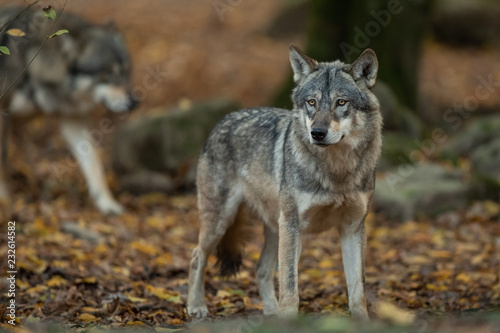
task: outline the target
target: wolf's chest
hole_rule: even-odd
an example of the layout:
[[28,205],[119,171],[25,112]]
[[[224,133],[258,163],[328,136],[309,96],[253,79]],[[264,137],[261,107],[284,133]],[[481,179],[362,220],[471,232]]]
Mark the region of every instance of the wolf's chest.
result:
[[301,229],[309,233],[316,233],[324,231],[334,226],[337,227],[341,225],[359,220],[363,218],[367,211],[369,202],[369,193],[357,192],[352,192],[345,194],[328,194],[320,195],[303,193],[298,200],[298,208],[301,224]]

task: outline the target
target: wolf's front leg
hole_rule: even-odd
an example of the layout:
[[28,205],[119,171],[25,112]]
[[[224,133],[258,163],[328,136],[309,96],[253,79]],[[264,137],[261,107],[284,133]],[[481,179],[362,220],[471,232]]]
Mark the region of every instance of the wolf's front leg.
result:
[[364,219],[351,225],[340,228],[340,232],[342,252],[343,262],[349,298],[349,306],[352,316],[364,320],[368,320],[368,316],[366,304],[365,291],[365,285],[364,268],[366,241]]
[[91,196],[99,211],[104,214],[119,214],[123,213],[124,209],[113,197],[107,185],[104,170],[96,149],[90,141],[85,137],[86,126],[77,120],[65,119],[61,121],[61,132],[69,146],[74,156],[78,162],[83,173]]
[[301,249],[300,226],[298,212],[296,206],[291,206],[289,202],[287,207],[283,208],[279,219],[279,310],[279,316],[296,316],[298,313],[299,302],[298,285],[298,265]]

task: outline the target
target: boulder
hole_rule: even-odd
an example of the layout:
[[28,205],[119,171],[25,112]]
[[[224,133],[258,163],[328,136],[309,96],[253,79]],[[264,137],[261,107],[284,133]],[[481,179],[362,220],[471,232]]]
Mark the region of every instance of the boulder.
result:
[[420,138],[425,130],[424,124],[416,114],[410,109],[401,105],[397,97],[392,88],[380,79],[375,86],[373,91],[379,101],[384,123],[384,130],[395,131],[400,131],[413,138]]
[[444,145],[441,151],[441,157],[452,160],[456,160],[460,157],[470,157],[473,152],[476,148],[486,144],[499,137],[500,127],[500,116],[496,115],[492,115],[472,120],[472,122],[446,143]]
[[465,174],[457,169],[449,169],[434,163],[422,163],[414,165],[402,165],[397,168],[388,171],[378,177],[373,201],[376,210],[384,212],[390,220],[404,221],[421,216],[434,216],[447,211],[460,208],[466,205],[471,189],[471,185],[464,181]]
[[471,161],[473,170],[477,174],[478,178],[482,179],[487,182],[500,186],[500,138],[497,138],[484,145],[477,147],[471,155]]
[[378,166],[378,170],[386,170],[398,165],[408,163],[409,161],[408,157],[413,150],[417,148],[414,140],[408,136],[400,132],[384,132],[383,136],[382,155]]
[[131,121],[120,128],[115,136],[112,149],[112,165],[118,177],[121,190],[137,194],[157,191],[164,192],[169,192],[185,188],[192,188],[194,184],[197,158],[205,141],[212,129],[227,113],[240,109],[237,103],[225,100],[213,100],[202,103],[187,106],[183,108],[176,108],[172,110],[163,110]]

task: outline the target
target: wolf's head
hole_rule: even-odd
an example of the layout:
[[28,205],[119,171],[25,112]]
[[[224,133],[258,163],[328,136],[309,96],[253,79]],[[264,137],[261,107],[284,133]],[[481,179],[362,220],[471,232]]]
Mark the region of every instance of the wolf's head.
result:
[[95,102],[104,104],[110,110],[116,112],[122,112],[131,110],[139,104],[138,99],[130,92],[130,78],[131,64],[125,44],[121,36],[117,30],[111,27],[92,26],[83,35],[83,42],[80,47],[80,51],[72,68],[72,74],[75,76],[77,88],[90,89]]
[[300,119],[305,128],[310,142],[319,146],[326,146],[336,144],[342,141],[355,145],[364,138],[361,133],[379,118],[379,104],[371,90],[375,84],[378,67],[377,57],[372,49],[365,50],[353,64],[346,64],[339,61],[324,63],[319,63],[315,60],[308,57],[298,48],[292,44],[289,55],[294,75],[296,86],[292,94],[292,100],[294,104],[294,109],[300,111]]

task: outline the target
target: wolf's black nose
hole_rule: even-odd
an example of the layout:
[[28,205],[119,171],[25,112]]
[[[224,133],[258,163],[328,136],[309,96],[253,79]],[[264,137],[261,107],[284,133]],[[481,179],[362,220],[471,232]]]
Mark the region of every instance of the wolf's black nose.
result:
[[317,128],[313,128],[311,131],[311,135],[313,139],[317,141],[321,141],[326,137],[327,133],[327,131],[323,129]]
[[131,94],[129,98],[129,111],[133,110],[134,109],[139,106],[140,102],[140,101],[135,95]]

